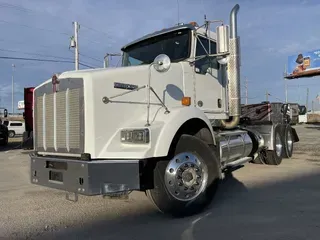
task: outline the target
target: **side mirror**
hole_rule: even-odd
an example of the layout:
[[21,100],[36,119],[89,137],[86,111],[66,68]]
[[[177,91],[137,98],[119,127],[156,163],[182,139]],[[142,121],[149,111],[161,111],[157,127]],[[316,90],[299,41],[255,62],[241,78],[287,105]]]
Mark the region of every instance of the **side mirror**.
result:
[[307,108],[304,106],[299,106],[299,115],[305,115],[307,112]]
[[154,68],[159,72],[165,72],[169,70],[171,65],[171,61],[169,57],[165,54],[161,54],[159,55],[154,59],[153,64]]
[[[217,54],[225,54],[229,53],[229,26],[227,25],[216,26],[216,34],[217,38],[216,51]],[[227,64],[229,59],[229,57],[227,56],[217,56],[217,61],[221,64]]]
[[288,104],[283,104],[281,108],[281,112],[285,114],[287,113],[289,105],[288,107]]

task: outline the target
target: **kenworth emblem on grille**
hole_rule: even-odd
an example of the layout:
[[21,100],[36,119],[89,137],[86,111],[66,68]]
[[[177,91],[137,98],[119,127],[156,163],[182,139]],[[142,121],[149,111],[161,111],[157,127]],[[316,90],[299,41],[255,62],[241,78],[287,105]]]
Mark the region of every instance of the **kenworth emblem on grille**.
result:
[[139,87],[136,85],[128,84],[124,83],[114,82],[114,88],[125,89],[129,90],[133,90],[137,88]]
[[57,76],[55,75],[53,75],[52,80],[53,93],[54,92],[58,92],[59,90],[59,85],[60,81],[59,81]]

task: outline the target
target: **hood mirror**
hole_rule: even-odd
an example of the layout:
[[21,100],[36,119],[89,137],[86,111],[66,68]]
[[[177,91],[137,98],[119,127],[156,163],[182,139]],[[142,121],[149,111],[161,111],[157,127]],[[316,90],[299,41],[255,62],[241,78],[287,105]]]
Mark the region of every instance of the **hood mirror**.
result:
[[154,68],[159,72],[165,72],[169,70],[171,65],[171,61],[169,57],[165,54],[161,54],[159,55],[154,59],[153,64]]

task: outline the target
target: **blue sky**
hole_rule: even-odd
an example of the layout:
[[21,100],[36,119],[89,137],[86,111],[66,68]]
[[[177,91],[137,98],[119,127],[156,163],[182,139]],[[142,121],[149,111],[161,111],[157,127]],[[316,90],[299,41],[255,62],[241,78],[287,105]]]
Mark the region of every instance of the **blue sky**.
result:
[[[99,0],[71,0],[67,1],[57,0],[0,0],[0,56],[19,57],[64,60],[73,59],[73,50],[69,50],[69,39],[73,34],[73,21],[78,21],[80,25],[79,39],[80,61],[88,65],[99,67],[103,65],[103,55],[108,52],[119,52],[122,45],[143,35],[160,29],[172,26],[178,22],[178,5],[176,0],[149,1],[145,0],[130,1],[126,0],[111,1]],[[284,90],[283,72],[288,56],[309,50],[320,49],[320,32],[318,28],[318,22],[320,18],[320,1],[298,0],[265,1],[259,0],[252,1],[244,0],[235,1],[227,0],[222,1],[208,0],[179,0],[179,18],[180,22],[196,21],[201,24],[205,13],[210,20],[221,19],[228,22],[230,10],[236,3],[240,3],[239,20],[239,34],[241,38],[242,68],[241,67],[242,86],[246,76],[248,83],[249,103],[259,102],[266,99],[265,94],[267,89],[271,95],[268,100],[285,99]],[[18,100],[23,100],[23,88],[37,85],[49,78],[53,73],[74,69],[74,64],[7,60],[0,59],[0,105],[5,106],[11,111],[11,88],[12,64],[15,64],[15,108]],[[320,90],[320,77],[288,81],[288,95],[289,101],[305,104],[307,88],[309,86],[309,106]],[[315,107],[320,109],[319,104],[315,103]],[[61,58],[50,58],[46,56],[53,56]],[[245,95],[244,87],[241,95]]]

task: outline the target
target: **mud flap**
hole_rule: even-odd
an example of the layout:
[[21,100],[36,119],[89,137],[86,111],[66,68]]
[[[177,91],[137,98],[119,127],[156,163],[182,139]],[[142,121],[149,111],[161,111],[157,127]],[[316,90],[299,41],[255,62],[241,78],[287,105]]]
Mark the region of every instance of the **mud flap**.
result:
[[299,138],[295,129],[291,127],[292,131],[293,138],[294,142],[299,142]]

